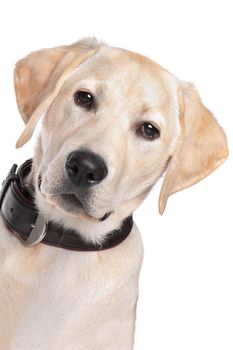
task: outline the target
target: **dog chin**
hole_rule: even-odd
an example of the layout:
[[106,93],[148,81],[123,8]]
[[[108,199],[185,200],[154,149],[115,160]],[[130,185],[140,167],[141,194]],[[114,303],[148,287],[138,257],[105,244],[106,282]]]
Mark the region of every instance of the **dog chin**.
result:
[[85,204],[80,201],[79,200],[75,195],[71,194],[62,194],[50,196],[43,194],[42,195],[47,202],[54,207],[60,211],[67,215],[67,214],[74,217],[82,216],[87,217],[101,221],[105,220],[105,216],[106,217],[110,216],[104,212],[105,213],[98,213],[90,208],[86,207]]

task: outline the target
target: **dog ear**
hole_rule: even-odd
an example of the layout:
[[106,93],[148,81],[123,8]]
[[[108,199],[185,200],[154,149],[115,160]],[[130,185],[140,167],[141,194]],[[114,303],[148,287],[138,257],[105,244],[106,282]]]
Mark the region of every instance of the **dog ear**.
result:
[[59,92],[65,80],[74,68],[78,67],[83,61],[94,55],[100,46],[96,39],[87,38],[68,46],[63,46],[49,49],[45,49],[34,52],[17,62],[14,73],[15,90],[18,107],[23,120],[26,124],[25,130],[20,137],[16,145],[17,148],[25,144],[30,138],[40,117],[44,114],[51,103]]
[[180,110],[180,117],[181,133],[177,148],[170,160],[160,194],[159,205],[159,211],[161,215],[164,212],[168,197],[172,194],[188,187],[196,183],[208,175],[224,162],[228,155],[228,150],[226,137],[223,130],[219,125],[209,110],[203,105],[198,93],[192,83],[182,83],[179,90]]

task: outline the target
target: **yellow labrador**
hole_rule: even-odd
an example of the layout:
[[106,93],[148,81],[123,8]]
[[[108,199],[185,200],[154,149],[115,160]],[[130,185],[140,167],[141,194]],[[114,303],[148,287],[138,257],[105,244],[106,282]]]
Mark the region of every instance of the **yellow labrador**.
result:
[[[160,176],[166,171],[159,201],[159,212],[163,213],[169,196],[197,182],[212,172],[226,159],[228,152],[225,134],[209,110],[204,107],[193,84],[181,81],[150,59],[122,49],[110,47],[93,39],[84,39],[75,44],[34,52],[17,63],[15,71],[15,85],[18,107],[26,126],[17,144],[19,148],[29,140],[39,119],[43,116],[42,127],[38,137],[31,171],[26,180],[28,188],[34,196],[37,207],[46,222],[54,222],[78,233],[84,242],[98,245],[104,244],[107,234],[120,228],[125,218],[129,217],[142,201]],[[1,219],[0,252],[0,350],[129,350],[133,348],[136,306],[138,295],[138,281],[143,252],[140,235],[135,223],[129,235],[113,248],[86,252],[57,248],[42,243],[26,248]]]

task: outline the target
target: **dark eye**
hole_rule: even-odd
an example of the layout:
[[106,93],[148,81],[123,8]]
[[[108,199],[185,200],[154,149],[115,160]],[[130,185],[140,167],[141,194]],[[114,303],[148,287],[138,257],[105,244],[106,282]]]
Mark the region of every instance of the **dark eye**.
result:
[[139,131],[140,133],[144,138],[149,140],[153,140],[159,137],[160,135],[160,130],[156,127],[150,123],[144,123],[140,126]]
[[84,91],[77,91],[74,95],[74,100],[75,104],[84,108],[88,110],[89,110],[93,107],[94,103],[94,98],[90,92],[86,91],[82,90]]

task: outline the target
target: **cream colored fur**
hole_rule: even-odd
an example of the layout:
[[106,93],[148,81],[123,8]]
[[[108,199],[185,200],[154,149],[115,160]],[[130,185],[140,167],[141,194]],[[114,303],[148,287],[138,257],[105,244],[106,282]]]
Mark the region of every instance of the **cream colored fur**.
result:
[[[224,133],[210,112],[205,108],[192,84],[183,82],[146,57],[124,50],[110,47],[93,39],[85,39],[72,45],[38,51],[31,54],[17,63],[15,71],[15,83],[18,106],[26,127],[17,143],[18,147],[22,146],[31,136],[38,120],[43,115],[42,127],[36,145],[32,173],[28,181],[29,186],[35,190],[36,203],[46,219],[57,221],[68,227],[77,229],[86,240],[101,242],[108,231],[118,228],[123,219],[134,211],[167,168],[160,196],[160,213],[164,211],[169,195],[193,184],[212,172],[227,156],[227,147]],[[140,235],[135,224],[129,237],[117,247],[101,252],[73,252],[40,244],[31,248],[25,248],[0,221],[0,350],[132,350],[133,344],[136,306],[138,295],[138,279],[142,261],[143,251]],[[90,202],[82,209],[64,204],[61,196],[64,177],[64,166],[67,154],[81,147],[101,155],[108,167],[108,175],[104,181],[93,187]],[[97,109],[88,112],[74,104],[73,95],[79,89],[90,91],[97,100]],[[149,121],[161,130],[160,138],[153,141],[145,140],[138,132],[139,124]],[[110,211],[114,213],[102,223],[97,220]],[[38,174],[42,174],[41,192],[37,189]]]

